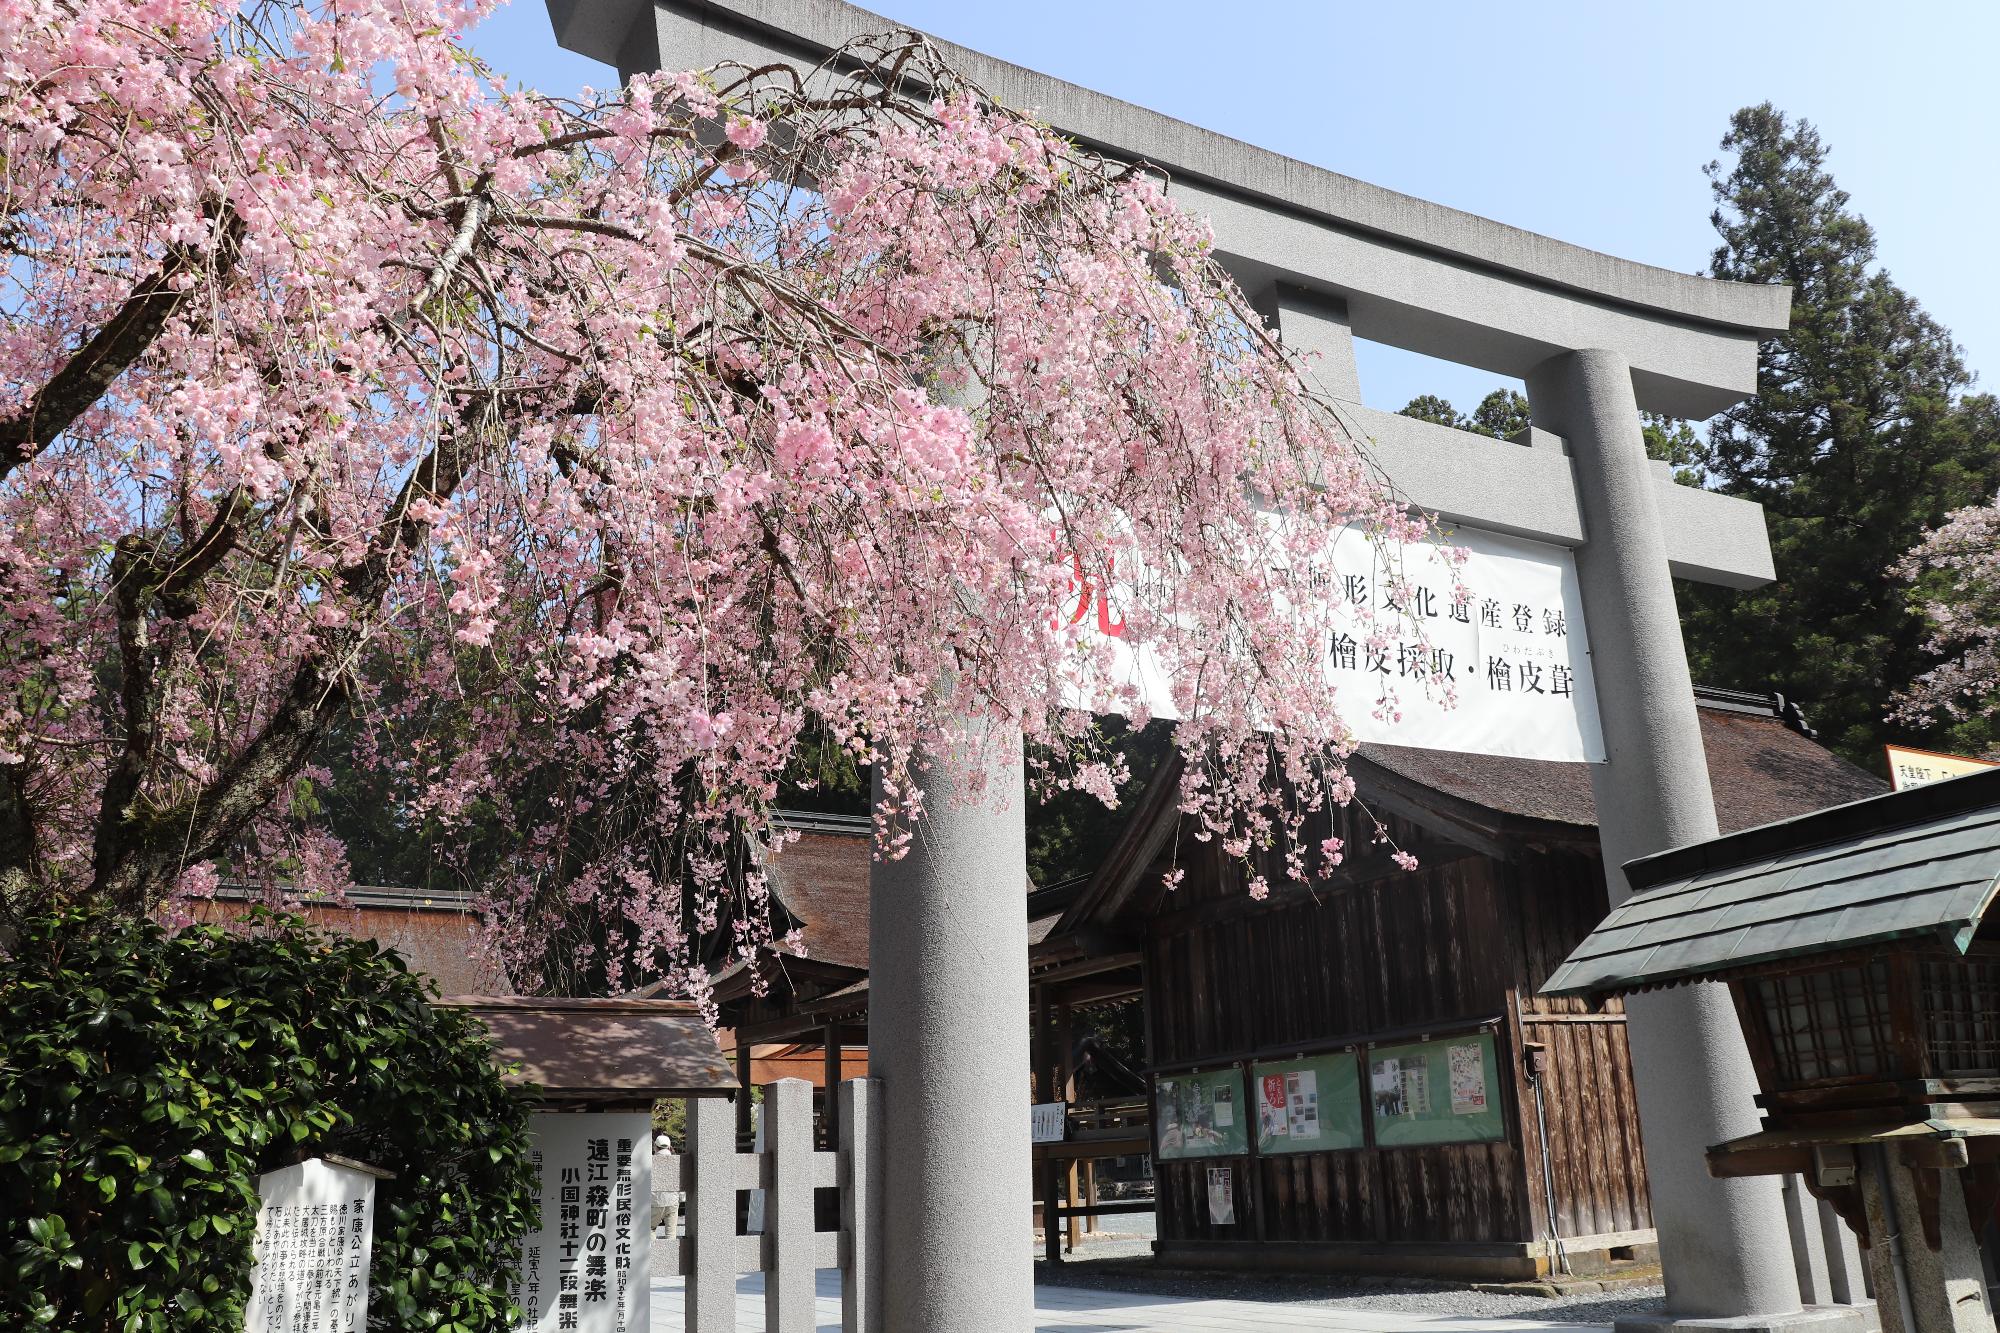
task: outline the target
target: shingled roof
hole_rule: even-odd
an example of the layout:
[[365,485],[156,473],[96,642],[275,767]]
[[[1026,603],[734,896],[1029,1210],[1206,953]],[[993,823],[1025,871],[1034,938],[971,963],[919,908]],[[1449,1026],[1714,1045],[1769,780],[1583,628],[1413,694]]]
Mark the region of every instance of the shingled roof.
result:
[[[370,886],[350,888],[341,903],[319,897],[305,900],[290,908],[315,925],[352,937],[371,940],[400,954],[411,971],[431,978],[443,994],[508,995],[514,991],[504,968],[481,938],[481,921],[464,892],[430,891],[414,888]],[[217,889],[215,897],[189,903],[190,915],[201,922],[220,922],[238,919],[250,905],[269,901],[264,889],[227,883]]]
[[[1351,757],[1350,770],[1369,809],[1399,816],[1462,846],[1503,858],[1522,846],[1563,844],[1596,847],[1596,819],[1590,765],[1366,744]],[[1779,697],[1697,687],[1695,693],[1718,822],[1727,831],[1881,794],[1888,785],[1816,743],[1798,712]],[[1130,819],[1096,876],[1065,917],[1065,927],[1113,919],[1130,909],[1135,894],[1180,827],[1177,803],[1178,762],[1170,759],[1132,808]]]
[[764,848],[758,856],[772,893],[800,930],[806,957],[815,961],[865,971],[869,964],[869,880],[872,851],[872,822],[865,817],[783,811],[775,813],[774,826],[796,836]]
[[1635,892],[1590,934],[1542,989],[1547,995],[1616,993],[1726,975],[1757,964],[1876,947],[1895,940],[1926,939],[1963,952],[2000,889],[2000,770],[1877,797],[1635,860],[1625,868]]
[[[872,822],[868,817],[776,810],[772,825],[794,836],[758,850],[758,858],[774,897],[801,934],[805,960],[865,972],[869,965],[870,868],[873,859]],[[732,975],[742,965],[733,964],[720,975]],[[1032,894],[1036,888],[1030,880],[1024,890]],[[1053,923],[1053,917],[1043,925],[1043,935]]]
[[[1881,794],[1888,784],[1823,747],[1804,733],[1797,715],[1774,697],[1700,688],[1695,693],[1719,827],[1726,833]],[[1498,814],[1584,829],[1595,828],[1596,818],[1589,765],[1367,744],[1360,747],[1357,778],[1366,779],[1369,769]]]

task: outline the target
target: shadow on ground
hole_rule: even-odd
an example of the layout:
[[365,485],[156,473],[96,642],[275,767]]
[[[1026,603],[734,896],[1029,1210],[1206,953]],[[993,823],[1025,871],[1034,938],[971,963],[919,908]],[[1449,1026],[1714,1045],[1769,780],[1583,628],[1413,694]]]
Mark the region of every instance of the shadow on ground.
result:
[[1122,1245],[1111,1246],[1113,1253],[1094,1255],[1089,1244],[1057,1265],[1037,1258],[1034,1278],[1041,1285],[1194,1300],[1223,1300],[1391,1311],[1446,1317],[1541,1319],[1581,1325],[1609,1324],[1619,1317],[1659,1306],[1663,1292],[1656,1287],[1561,1298],[1473,1291],[1464,1285],[1415,1279],[1337,1275],[1251,1273],[1158,1266],[1150,1254],[1134,1255]]

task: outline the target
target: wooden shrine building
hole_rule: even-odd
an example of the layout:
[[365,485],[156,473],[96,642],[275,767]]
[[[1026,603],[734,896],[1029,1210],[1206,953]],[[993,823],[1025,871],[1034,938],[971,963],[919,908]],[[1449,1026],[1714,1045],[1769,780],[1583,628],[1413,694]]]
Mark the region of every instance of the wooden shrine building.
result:
[[[1142,951],[1161,1259],[1197,1264],[1362,1270],[1513,1279],[1550,1272],[1559,1249],[1576,1272],[1646,1253],[1654,1240],[1621,1004],[1538,998],[1536,989],[1603,917],[1608,903],[1586,766],[1366,744],[1350,763],[1360,796],[1312,837],[1343,837],[1348,859],[1332,883],[1291,885],[1274,863],[1267,900],[1249,898],[1242,868],[1181,831],[1169,770],[1141,804],[1091,886],[1065,913],[1054,933],[1094,931],[1135,940]],[[1874,794],[1885,785],[1814,743],[1797,714],[1772,697],[1699,690],[1701,723],[1720,824],[1728,831]],[[1406,872],[1372,836],[1375,818],[1420,867]],[[1177,865],[1186,878],[1169,892],[1162,876]]]

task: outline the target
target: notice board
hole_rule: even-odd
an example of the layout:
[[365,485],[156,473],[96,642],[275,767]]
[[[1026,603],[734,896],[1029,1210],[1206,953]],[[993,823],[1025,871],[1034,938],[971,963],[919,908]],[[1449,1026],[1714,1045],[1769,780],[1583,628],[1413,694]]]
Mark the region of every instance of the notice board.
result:
[[1247,1152],[1250,1110],[1245,1101],[1240,1070],[1234,1067],[1211,1071],[1183,1073],[1157,1077],[1155,1083],[1158,1132],[1158,1157],[1164,1160],[1240,1155]]
[[538,1113],[532,1116],[537,1225],[523,1238],[521,1263],[511,1293],[523,1312],[514,1333],[647,1333],[651,1304],[650,1286],[652,1125],[648,1112],[620,1113]]
[[1377,1147],[1474,1141],[1495,1141],[1505,1139],[1494,1040],[1490,1033],[1480,1032],[1418,1043],[1370,1047],[1365,1055],[1369,1071],[1368,1093]]
[[1258,1151],[1263,1154],[1340,1150],[1364,1147],[1364,1111],[1360,1093],[1359,1064],[1354,1052],[1342,1052],[1290,1060],[1257,1063],[1251,1069],[1251,1098],[1256,1110]]

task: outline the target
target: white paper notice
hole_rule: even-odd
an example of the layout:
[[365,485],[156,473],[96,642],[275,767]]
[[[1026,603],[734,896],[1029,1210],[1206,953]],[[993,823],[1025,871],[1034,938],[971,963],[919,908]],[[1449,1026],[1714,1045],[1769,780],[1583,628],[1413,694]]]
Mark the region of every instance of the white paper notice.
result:
[[1452,1114],[1459,1115],[1482,1113],[1487,1109],[1487,1095],[1482,1050],[1478,1043],[1468,1043],[1448,1047],[1448,1060]]
[[1210,1218],[1213,1225],[1233,1225],[1235,1221],[1233,1198],[1233,1169],[1225,1167],[1210,1167],[1207,1171],[1207,1188]]
[[1289,1105],[1290,1136],[1296,1139],[1317,1139],[1319,1135],[1319,1123],[1317,1113],[1316,1073],[1310,1069],[1291,1073],[1285,1076]]
[[645,1113],[543,1114],[533,1116],[539,1224],[524,1237],[520,1282],[511,1292],[524,1313],[518,1333],[648,1333],[650,1305],[651,1120]]
[[1371,1094],[1376,1115],[1384,1117],[1402,1116],[1409,1113],[1406,1101],[1405,1085],[1402,1074],[1402,1062],[1394,1057],[1371,1061]]
[[1405,1114],[1420,1116],[1429,1114],[1432,1107],[1428,1064],[1420,1059],[1403,1062],[1402,1069]]
[[316,1158],[259,1176],[260,1205],[253,1244],[254,1265],[245,1322],[246,1333],[361,1333],[365,1329],[375,1176]]
[[1067,1103],[1062,1102],[1031,1104],[1031,1142],[1037,1144],[1063,1141],[1065,1136]]
[[1213,1095],[1213,1123],[1217,1129],[1232,1127],[1234,1123],[1233,1090],[1228,1088],[1215,1088]]

